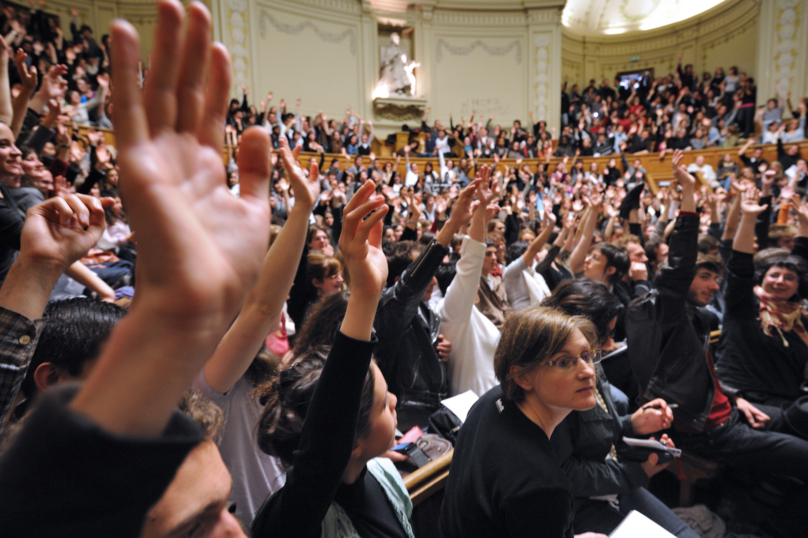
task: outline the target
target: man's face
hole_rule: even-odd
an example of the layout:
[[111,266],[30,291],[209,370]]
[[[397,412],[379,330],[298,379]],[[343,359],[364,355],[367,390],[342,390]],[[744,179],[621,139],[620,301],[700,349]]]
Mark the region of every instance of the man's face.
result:
[[698,268],[687,295],[687,301],[693,306],[706,306],[712,298],[715,292],[719,290],[718,275],[714,272],[705,268]]
[[486,248],[485,255],[483,262],[482,270],[483,274],[487,275],[495,268],[497,261],[497,250],[496,246],[491,246]]
[[631,262],[647,263],[648,259],[642,246],[636,243],[629,243],[625,246],[627,251]]
[[206,440],[192,450],[177,471],[176,475],[159,501],[147,514],[141,538],[159,538],[200,537],[211,538],[246,537],[235,517],[228,510],[228,501],[232,488],[232,479],[214,442],[210,440]]
[[434,291],[435,286],[437,285],[437,281],[436,277],[433,276],[433,277],[427,289],[422,298],[423,303],[424,302],[428,302],[431,298]]

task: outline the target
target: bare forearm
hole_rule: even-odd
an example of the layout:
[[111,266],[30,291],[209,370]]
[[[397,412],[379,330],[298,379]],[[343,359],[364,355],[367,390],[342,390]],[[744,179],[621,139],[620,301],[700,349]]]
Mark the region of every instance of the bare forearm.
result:
[[80,262],[76,261],[64,272],[69,276],[81,284],[95,292],[103,299],[108,300],[114,300],[115,296],[114,290],[92,271]]
[[12,120],[10,124],[13,133],[15,137],[18,135],[22,127],[25,116],[29,105],[31,93],[24,90],[22,90],[18,96],[13,100],[12,107]]
[[10,90],[8,70],[7,68],[8,62],[8,53],[0,54],[0,63],[3,67],[0,71],[0,121],[10,125],[13,118],[13,110]]
[[61,269],[51,264],[41,264],[28,259],[21,254],[11,267],[0,291],[0,306],[20,314],[32,320],[39,319],[42,315],[50,295],[59,277],[62,273]]
[[528,247],[523,257],[526,265],[532,266],[533,262],[541,249],[544,247],[553,231],[553,227],[552,223],[548,223],[544,230],[534,239]]
[[733,242],[733,249],[737,251],[752,254],[754,253],[755,233],[756,215],[748,214],[744,214],[741,218],[740,224],[739,226]]
[[285,301],[292,286],[302,254],[308,228],[309,213],[308,208],[299,203],[294,206],[281,232],[266,255],[258,281],[247,297],[239,316],[222,339],[211,358],[205,365],[205,378],[213,390],[222,394],[227,393],[244,374],[260,349],[266,335],[270,333],[279,319]]

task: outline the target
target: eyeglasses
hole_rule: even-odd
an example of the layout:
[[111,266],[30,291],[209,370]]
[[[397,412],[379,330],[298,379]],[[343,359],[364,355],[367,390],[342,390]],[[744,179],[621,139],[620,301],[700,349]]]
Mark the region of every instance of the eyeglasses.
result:
[[600,350],[591,350],[589,353],[583,353],[579,358],[562,358],[546,362],[545,365],[551,366],[563,371],[569,371],[575,369],[579,359],[590,365],[594,365],[600,363],[602,360],[602,354]]

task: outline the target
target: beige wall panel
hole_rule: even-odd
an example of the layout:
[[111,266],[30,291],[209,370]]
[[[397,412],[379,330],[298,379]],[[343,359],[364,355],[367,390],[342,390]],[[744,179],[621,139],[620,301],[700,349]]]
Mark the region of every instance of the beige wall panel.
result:
[[254,83],[252,103],[266,96],[267,91],[273,91],[275,96],[274,104],[278,104],[281,97],[286,99],[289,110],[294,110],[294,102],[299,96],[302,100],[301,113],[307,115],[316,115],[321,109],[331,117],[341,117],[348,105],[360,110],[363,97],[361,71],[362,53],[362,35],[359,17],[352,23],[338,22],[328,19],[282,11],[271,5],[263,3],[256,6],[252,32],[254,43],[254,68],[252,74]]
[[528,57],[525,38],[521,36],[483,37],[461,37],[435,34],[434,41],[431,93],[432,118],[447,120],[451,112],[456,123],[465,115],[467,120],[473,109],[478,113],[477,117],[495,115],[498,122],[509,122],[517,118],[525,118],[527,114],[527,67]]

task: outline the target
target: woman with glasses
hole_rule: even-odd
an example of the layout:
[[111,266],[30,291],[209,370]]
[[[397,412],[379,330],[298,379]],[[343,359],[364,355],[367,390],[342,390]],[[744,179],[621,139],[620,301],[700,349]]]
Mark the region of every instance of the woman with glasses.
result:
[[[556,460],[550,440],[555,429],[571,411],[592,409],[596,404],[594,364],[600,361],[597,332],[591,321],[546,308],[538,307],[514,311],[506,318],[494,359],[495,372],[501,384],[484,394],[470,411],[458,437],[440,516],[440,527],[443,538],[468,537],[524,537],[571,538],[573,534],[573,496],[567,476]],[[603,536],[589,533],[586,538]]]
[[[574,497],[574,518],[576,531],[611,533],[631,510],[637,510],[679,538],[697,538],[697,534],[658,499],[645,489],[651,477],[667,467],[668,463],[659,464],[657,455],[651,455],[644,461],[631,461],[624,458],[618,448],[623,437],[644,437],[670,427],[674,415],[663,399],[650,401],[632,415],[620,416],[616,407],[612,389],[600,364],[595,366],[597,380],[594,390],[598,405],[590,409],[571,412],[553,435],[552,443],[559,461],[570,481]],[[623,305],[603,284],[586,279],[563,282],[542,304],[567,314],[586,318],[594,324],[600,345],[604,346],[608,343]],[[662,440],[672,446],[667,436],[663,435]]]

